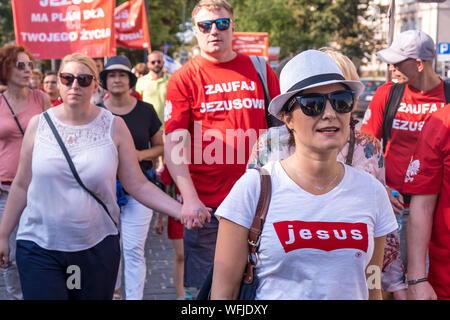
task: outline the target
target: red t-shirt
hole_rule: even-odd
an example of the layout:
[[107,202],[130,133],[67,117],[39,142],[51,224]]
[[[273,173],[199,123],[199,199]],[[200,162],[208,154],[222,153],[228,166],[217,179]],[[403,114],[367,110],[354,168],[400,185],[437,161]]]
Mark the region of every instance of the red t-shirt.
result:
[[[134,89],[131,89],[130,92],[130,96],[134,97],[139,100],[142,100],[142,96]],[[110,97],[110,93],[108,91],[103,98],[103,101],[105,101]]]
[[57,106],[63,103],[62,99],[63,98],[59,97],[58,98],[53,100],[52,98],[50,101],[53,107]]
[[[437,111],[445,105],[445,100],[443,82],[427,92],[422,93],[407,85],[406,86],[402,100],[393,122],[391,133],[391,138],[387,143],[385,155],[386,179],[387,185],[403,193],[403,182],[408,165],[424,123],[432,113]],[[383,112],[385,108],[393,81],[379,87],[376,92],[365,114],[361,128],[361,131],[371,134],[382,140],[382,134]]]
[[[180,69],[174,73],[168,83],[165,107],[165,133],[168,134],[179,129],[187,129],[191,136],[191,146],[189,170],[195,187],[201,201],[207,206],[217,208],[228,194],[234,184],[245,171],[247,161],[253,145],[263,130],[267,130],[264,102],[264,90],[257,73],[249,57],[239,53],[233,60],[223,63],[213,63],[198,55],[189,61]],[[280,93],[279,82],[272,68],[266,64],[267,74],[267,83],[270,96],[274,97]]]
[[407,171],[405,179],[404,190],[409,193],[414,194],[439,194],[437,205],[435,209],[429,251],[430,266],[429,271],[429,280],[438,295],[439,299],[450,299],[450,104],[432,115],[426,123]]

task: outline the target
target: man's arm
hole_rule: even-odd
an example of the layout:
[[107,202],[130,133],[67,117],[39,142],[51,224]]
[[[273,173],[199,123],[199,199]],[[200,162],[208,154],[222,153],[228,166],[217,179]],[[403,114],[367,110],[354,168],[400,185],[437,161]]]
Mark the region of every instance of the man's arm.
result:
[[190,175],[188,165],[187,166],[188,161],[184,155],[184,151],[190,141],[189,132],[184,129],[179,129],[166,135],[165,137],[164,160],[172,177],[180,191],[183,198],[183,204],[181,216],[181,221],[188,229],[192,229],[194,227],[202,227],[205,220],[210,221],[211,216],[208,210],[199,198]]
[[139,162],[144,161],[152,161],[156,160],[159,156],[163,155],[164,148],[164,144],[161,130],[159,130],[150,138],[151,148],[142,150],[136,150]]
[[[407,280],[415,280],[427,277],[426,270],[426,256],[430,240],[433,221],[433,216],[437,198],[437,194],[430,194],[428,195],[413,195],[411,199],[410,208],[410,213],[407,226],[407,238],[406,242],[407,246],[408,271]],[[420,283],[408,286],[408,299],[430,299],[435,300],[437,297],[431,285],[427,282]]]

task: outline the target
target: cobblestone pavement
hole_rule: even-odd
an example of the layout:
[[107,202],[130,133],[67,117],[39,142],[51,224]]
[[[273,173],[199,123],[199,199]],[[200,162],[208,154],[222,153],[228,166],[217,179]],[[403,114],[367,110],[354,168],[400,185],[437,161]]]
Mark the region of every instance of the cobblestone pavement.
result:
[[[174,252],[171,241],[167,237],[167,217],[165,217],[165,229],[163,235],[157,235],[154,230],[153,226],[156,216],[154,214],[147,239],[145,251],[147,263],[147,275],[144,292],[144,300],[171,300],[175,299],[175,289],[172,276],[173,258]],[[0,277],[0,300],[4,300],[7,299],[3,277]]]

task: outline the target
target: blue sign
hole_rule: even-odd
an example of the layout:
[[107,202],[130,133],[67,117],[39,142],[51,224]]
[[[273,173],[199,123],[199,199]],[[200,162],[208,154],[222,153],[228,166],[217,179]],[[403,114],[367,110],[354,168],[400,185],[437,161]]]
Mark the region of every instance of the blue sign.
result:
[[450,43],[448,42],[441,42],[439,43],[437,48],[438,54],[443,55],[450,55]]

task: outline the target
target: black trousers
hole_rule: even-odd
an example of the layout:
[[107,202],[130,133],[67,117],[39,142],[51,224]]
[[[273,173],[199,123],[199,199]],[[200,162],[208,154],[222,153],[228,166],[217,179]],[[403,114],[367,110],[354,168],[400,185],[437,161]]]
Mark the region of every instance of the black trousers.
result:
[[44,249],[31,241],[17,240],[16,259],[20,277],[24,300],[112,300],[120,261],[119,235],[112,235],[107,237],[95,246],[89,249],[75,252],[66,252]]

